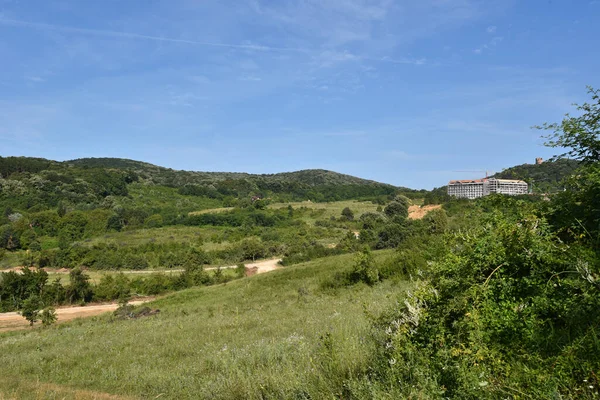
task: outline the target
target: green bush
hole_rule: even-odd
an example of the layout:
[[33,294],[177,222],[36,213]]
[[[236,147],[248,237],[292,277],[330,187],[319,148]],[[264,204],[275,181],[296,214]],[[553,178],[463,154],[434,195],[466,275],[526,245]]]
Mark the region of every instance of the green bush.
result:
[[402,307],[390,310],[377,321],[375,338],[380,347],[376,357],[378,384],[401,397],[454,398],[498,398],[525,392],[535,398],[579,397],[583,392],[592,395],[584,380],[594,381],[594,372],[600,369],[600,342],[598,338],[600,315],[599,287],[596,280],[600,273],[598,262],[589,252],[579,247],[568,247],[558,241],[545,221],[533,215],[524,215],[516,222],[497,214],[481,223],[481,228],[467,235],[456,236],[450,246],[453,250],[432,266],[417,283],[417,289]]

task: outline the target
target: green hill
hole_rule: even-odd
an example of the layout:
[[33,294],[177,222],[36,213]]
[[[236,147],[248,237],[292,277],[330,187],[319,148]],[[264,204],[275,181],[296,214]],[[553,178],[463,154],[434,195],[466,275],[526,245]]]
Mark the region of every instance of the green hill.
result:
[[561,159],[554,161],[547,161],[540,164],[524,164],[505,169],[501,172],[492,176],[503,179],[517,179],[526,181],[533,186],[534,193],[550,193],[559,191],[563,189],[562,181],[573,173],[579,167],[579,162],[568,159]]
[[383,186],[394,187],[389,185],[327,170],[315,169],[269,174],[253,174],[238,172],[222,172],[190,171],[174,170],[139,161],[116,158],[83,158],[64,162],[74,166],[96,168],[129,169],[160,184],[167,184],[177,186],[188,183],[203,184],[215,183],[227,180],[247,180],[255,183],[260,186],[275,183],[293,183],[313,187],[323,185],[354,185]]
[[[515,179],[522,180],[528,183],[535,194],[546,193],[555,193],[563,190],[564,186],[562,183],[564,179],[568,177],[578,168],[579,164],[576,160],[564,159],[559,159],[555,161],[547,161],[540,164],[524,164],[511,167],[493,175],[491,177],[502,179]],[[443,186],[432,190],[425,195],[425,204],[440,204],[450,199],[447,193],[447,186]]]
[[225,206],[229,206],[233,199],[241,200],[255,196],[280,201],[332,201],[389,196],[400,191],[408,195],[420,195],[417,191],[324,170],[307,170],[274,174],[255,174],[224,172],[179,171],[133,160],[113,158],[88,158],[60,162],[38,158],[16,157],[0,157],[0,208],[10,207],[25,210],[35,206],[42,209],[56,207],[61,200],[76,206],[85,204],[86,208],[99,207],[106,196],[128,196],[131,185],[162,186],[177,189],[181,195],[220,200],[227,199]]

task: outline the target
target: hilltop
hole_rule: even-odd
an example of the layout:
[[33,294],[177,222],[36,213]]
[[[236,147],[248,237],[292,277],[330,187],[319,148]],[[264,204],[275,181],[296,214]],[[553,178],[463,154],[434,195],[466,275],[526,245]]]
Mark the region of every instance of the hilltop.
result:
[[27,209],[35,205],[39,207],[54,207],[62,200],[74,204],[100,204],[107,196],[128,196],[132,185],[154,186],[174,188],[182,195],[224,201],[228,207],[233,200],[253,197],[268,198],[280,201],[332,201],[389,196],[400,191],[409,195],[423,192],[320,169],[272,174],[254,174],[235,172],[213,172],[179,171],[139,161],[115,158],[85,158],[61,162],[39,158],[17,157],[0,157],[0,181],[3,191],[0,195],[0,206]]
[[162,178],[174,174],[180,178],[176,181],[184,180],[188,183],[206,183],[210,181],[236,180],[245,179],[256,181],[262,180],[269,182],[293,182],[310,186],[327,185],[376,185],[395,186],[322,169],[310,169],[291,172],[285,172],[270,174],[253,174],[241,172],[222,172],[194,171],[176,170],[159,166],[144,162],[118,158],[82,158],[73,160],[65,161],[67,164],[80,167],[96,168],[129,169],[141,174],[145,174],[158,183],[163,183]]

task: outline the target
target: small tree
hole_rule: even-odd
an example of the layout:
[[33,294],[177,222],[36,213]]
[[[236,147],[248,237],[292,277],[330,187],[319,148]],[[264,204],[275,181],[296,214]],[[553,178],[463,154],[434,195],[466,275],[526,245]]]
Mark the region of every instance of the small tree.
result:
[[352,279],[355,283],[361,281],[369,285],[372,285],[379,281],[379,272],[375,265],[370,248],[366,246],[363,250],[356,253],[354,261],[354,266],[352,274]]
[[430,232],[435,234],[440,233],[444,233],[447,229],[448,224],[448,220],[447,213],[442,209],[436,209],[438,210],[433,210],[426,214],[424,220],[427,225]]
[[396,201],[392,201],[384,210],[385,214],[390,218],[398,216],[404,218],[408,217],[408,207],[405,203]]
[[20,313],[30,324],[30,326],[33,326],[35,322],[39,320],[41,302],[38,296],[33,295],[29,297],[23,302],[22,309]]
[[42,316],[40,316],[42,324],[46,327],[51,325],[56,322],[57,318],[55,309],[52,307],[47,307],[42,310],[41,315]]
[[235,269],[237,277],[241,278],[245,276],[246,274],[246,267],[244,263],[239,263],[238,265],[237,263],[236,269]]
[[346,207],[342,210],[341,214],[343,218],[349,221],[350,221],[354,220],[354,214],[352,210],[348,207]]
[[79,267],[77,267],[70,271],[70,285],[66,289],[66,295],[70,303],[78,301],[86,302],[91,300],[93,294],[92,289],[89,282],[89,276],[82,271]]

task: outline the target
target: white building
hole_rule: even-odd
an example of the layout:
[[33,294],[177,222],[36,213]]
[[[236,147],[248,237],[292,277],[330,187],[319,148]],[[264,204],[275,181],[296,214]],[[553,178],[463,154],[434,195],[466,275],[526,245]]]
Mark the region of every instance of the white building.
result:
[[489,195],[489,194],[496,193],[510,195],[520,195],[528,193],[528,185],[526,182],[519,180],[513,180],[490,178],[483,178],[485,179],[467,180],[454,180],[449,182],[448,187],[448,194],[455,197],[472,199]]

